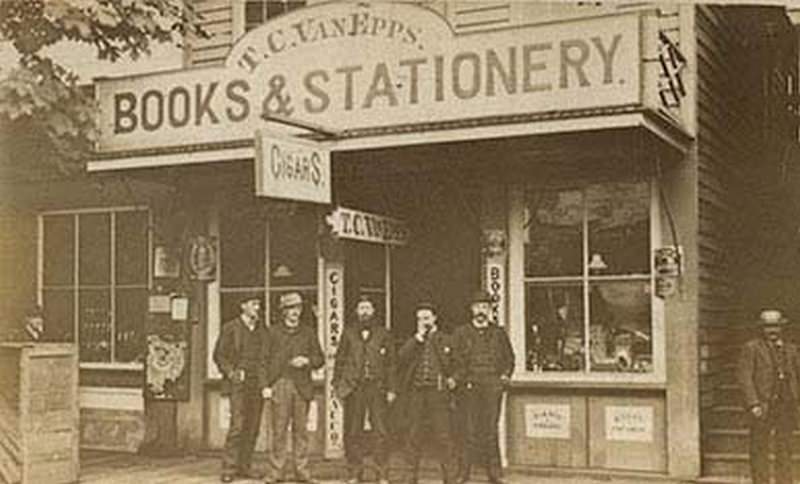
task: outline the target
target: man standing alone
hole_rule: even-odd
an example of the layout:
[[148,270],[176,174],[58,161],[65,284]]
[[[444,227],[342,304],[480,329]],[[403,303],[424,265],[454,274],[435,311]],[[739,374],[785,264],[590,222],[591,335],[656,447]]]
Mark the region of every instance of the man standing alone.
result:
[[241,314],[235,319],[224,324],[213,352],[213,359],[223,377],[223,394],[229,395],[230,407],[230,422],[223,455],[221,481],[227,483],[238,477],[259,479],[261,476],[251,470],[251,462],[260,424],[264,398],[270,393],[266,387],[266,372],[263,364],[266,341],[266,329],[259,317],[261,305],[259,297],[247,296],[240,300]]
[[459,405],[466,414],[466,442],[464,446],[466,454],[463,459],[458,481],[462,483],[469,480],[471,464],[480,463],[486,467],[489,483],[494,484],[502,484],[498,434],[498,427],[502,395],[513,371],[514,355],[506,332],[501,328],[490,323],[491,296],[483,291],[479,291],[473,296],[470,308],[472,316],[471,322],[458,328],[454,334],[454,344],[456,353],[455,380],[462,390]]
[[796,425],[797,405],[800,400],[800,359],[797,346],[785,340],[783,328],[789,321],[777,310],[772,309],[762,311],[758,322],[761,328],[761,335],[746,343],[741,351],[738,366],[738,381],[744,395],[750,422],[750,447],[751,477],[754,484],[766,484],[770,483],[769,470],[769,444],[771,432],[775,431],[776,484],[792,484],[792,435]]
[[279,305],[283,321],[268,328],[267,361],[267,383],[272,392],[271,417],[271,427],[274,434],[272,454],[270,460],[270,473],[266,480],[267,483],[285,480],[284,472],[287,459],[288,427],[291,422],[292,428],[292,450],[294,466],[295,482],[306,483],[314,483],[308,468],[308,444],[307,423],[309,407],[313,394],[311,371],[322,366],[324,359],[316,331],[308,325],[301,324],[300,317],[302,313],[302,296],[296,292],[288,292],[280,296]]
[[439,329],[435,309],[432,304],[424,302],[418,304],[415,312],[417,321],[417,332],[401,348],[398,354],[398,366],[403,375],[401,383],[404,392],[407,407],[408,429],[407,455],[411,468],[408,484],[418,484],[418,472],[423,446],[433,436],[433,443],[442,471],[444,484],[452,484],[455,479],[455,468],[453,443],[450,422],[450,412],[451,392],[455,387],[456,383],[451,374],[453,363],[452,343],[450,337]]
[[388,484],[388,462],[389,456],[387,422],[387,403],[393,402],[396,396],[394,383],[395,375],[393,342],[390,333],[376,321],[374,305],[367,296],[361,296],[356,307],[357,321],[347,323],[337,349],[332,383],[336,396],[344,403],[344,443],[349,475],[348,483],[357,483],[363,472],[363,460],[366,450],[365,418],[368,414],[368,420],[375,437],[375,458],[379,474],[379,484]]

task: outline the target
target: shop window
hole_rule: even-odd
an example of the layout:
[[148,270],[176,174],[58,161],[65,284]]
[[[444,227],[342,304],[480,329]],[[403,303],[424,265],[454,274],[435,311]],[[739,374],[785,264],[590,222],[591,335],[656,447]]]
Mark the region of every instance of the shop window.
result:
[[526,313],[525,356],[526,370],[536,372],[594,372],[651,373],[653,369],[652,281],[649,256],[651,235],[650,219],[651,197],[649,182],[634,183],[606,183],[568,189],[530,189],[525,196],[524,260],[525,266],[525,303]]
[[78,343],[81,364],[128,364],[141,362],[143,343],[143,327],[147,309],[147,295],[149,284],[148,253],[149,243],[149,212],[138,209],[111,209],[76,213],[46,214],[42,216],[43,280],[42,293],[45,311],[46,330],[56,339]]
[[306,5],[306,0],[247,0],[245,3],[245,31],[249,31],[264,23],[268,20]]
[[268,218],[258,206],[241,204],[225,207],[220,213],[219,219],[221,266],[220,302],[220,320],[224,322],[237,317],[240,311],[238,303],[242,296],[253,294],[262,297],[269,293],[269,304],[263,308],[270,312],[261,316],[271,323],[279,319],[278,299],[284,291],[299,291],[304,299],[303,319],[316,326],[317,302],[317,271],[318,263],[316,214],[314,210],[301,208],[291,215]]

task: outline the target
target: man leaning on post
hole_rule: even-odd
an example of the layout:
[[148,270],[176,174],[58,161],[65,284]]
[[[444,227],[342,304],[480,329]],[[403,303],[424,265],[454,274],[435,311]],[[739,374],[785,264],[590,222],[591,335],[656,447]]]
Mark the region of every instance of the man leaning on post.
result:
[[776,459],[775,484],[790,484],[794,482],[792,464],[793,432],[796,426],[798,402],[800,398],[800,358],[797,346],[787,340],[783,328],[789,323],[779,310],[768,309],[761,312],[758,322],[761,334],[745,344],[740,353],[737,372],[739,384],[744,396],[750,424],[750,445],[751,477],[754,484],[766,484],[770,483],[769,470],[770,433],[775,432],[774,451]]
[[223,454],[221,482],[230,483],[236,478],[261,479],[261,475],[251,469],[252,456],[259,430],[263,405],[263,398],[269,397],[269,390],[266,386],[266,371],[263,363],[267,335],[265,326],[260,320],[261,301],[258,297],[250,295],[240,299],[240,316],[224,324],[213,352],[213,359],[223,377],[223,393],[228,395],[230,403],[230,421]]

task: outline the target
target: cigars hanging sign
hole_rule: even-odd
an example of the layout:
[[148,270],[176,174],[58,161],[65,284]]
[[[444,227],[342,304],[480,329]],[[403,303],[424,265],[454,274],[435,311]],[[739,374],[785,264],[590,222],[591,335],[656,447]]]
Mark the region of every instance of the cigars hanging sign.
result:
[[282,15],[245,34],[233,46],[223,66],[191,69],[133,77],[97,79],[101,135],[98,144],[100,151],[139,149],[185,144],[240,140],[266,125],[261,116],[277,116],[342,130],[566,110],[628,105],[640,103],[640,17],[635,13],[573,20],[478,33],[456,34],[446,19],[430,9],[408,3],[344,1],[313,5]]

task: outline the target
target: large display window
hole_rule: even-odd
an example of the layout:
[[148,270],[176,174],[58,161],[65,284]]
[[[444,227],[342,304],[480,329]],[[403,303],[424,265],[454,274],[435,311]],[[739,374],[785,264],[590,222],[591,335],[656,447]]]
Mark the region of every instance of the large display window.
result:
[[650,181],[625,181],[554,187],[519,187],[512,198],[511,239],[512,314],[517,316],[512,329],[519,373],[525,378],[542,379],[637,379],[646,380],[663,379],[662,301],[655,296],[651,254],[659,239],[658,198]]
[[149,272],[150,214],[146,209],[121,207],[44,213],[40,219],[41,260],[40,281],[47,331],[54,340],[73,341],[78,344],[81,367],[141,367],[142,358],[144,316],[147,310],[147,297],[151,276]]

